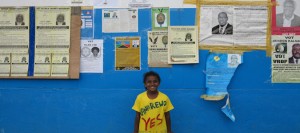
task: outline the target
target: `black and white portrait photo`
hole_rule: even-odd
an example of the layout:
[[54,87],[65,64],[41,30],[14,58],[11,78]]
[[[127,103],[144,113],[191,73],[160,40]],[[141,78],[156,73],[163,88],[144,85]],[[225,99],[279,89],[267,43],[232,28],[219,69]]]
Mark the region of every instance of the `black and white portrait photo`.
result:
[[59,26],[63,25],[66,25],[65,18],[66,17],[62,14],[58,14],[56,20],[56,25],[61,25]]
[[233,28],[232,24],[230,24],[228,20],[230,19],[227,12],[223,11],[221,12],[219,12],[217,16],[218,16],[217,18],[218,24],[213,27],[212,30],[212,34],[217,34],[228,35],[232,35],[233,33]]
[[299,18],[300,12],[299,5],[300,1],[296,0],[277,0],[277,1],[279,4],[279,6],[276,6],[276,26],[279,27],[296,27],[300,26],[300,16]]
[[23,14],[17,14],[16,17],[15,24],[16,26],[25,25],[24,18]]

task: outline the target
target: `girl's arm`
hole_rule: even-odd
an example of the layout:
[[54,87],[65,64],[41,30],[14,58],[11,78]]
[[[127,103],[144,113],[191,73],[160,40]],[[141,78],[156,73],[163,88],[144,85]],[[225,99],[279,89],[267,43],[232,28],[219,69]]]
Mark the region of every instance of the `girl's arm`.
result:
[[169,111],[164,113],[165,115],[166,123],[167,129],[167,133],[172,133],[171,128],[171,123],[170,112]]
[[139,132],[139,128],[140,116],[140,112],[135,111],[137,112],[136,113],[134,125],[134,133],[138,133]]

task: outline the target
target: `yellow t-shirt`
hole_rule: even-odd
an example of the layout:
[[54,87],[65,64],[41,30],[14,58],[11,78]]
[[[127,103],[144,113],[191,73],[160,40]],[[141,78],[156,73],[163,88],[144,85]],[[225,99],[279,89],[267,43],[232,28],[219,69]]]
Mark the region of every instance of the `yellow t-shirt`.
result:
[[154,99],[149,99],[146,91],[137,96],[136,100],[132,109],[140,113],[139,133],[166,133],[167,131],[166,122],[164,113],[169,111],[173,109],[174,108],[168,96],[160,92],[159,92],[157,97]]

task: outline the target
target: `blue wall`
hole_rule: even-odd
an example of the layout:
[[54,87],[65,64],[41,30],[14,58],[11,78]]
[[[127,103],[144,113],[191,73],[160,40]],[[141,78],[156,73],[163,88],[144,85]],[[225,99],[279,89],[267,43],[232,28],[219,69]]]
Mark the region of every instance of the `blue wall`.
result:
[[[300,132],[300,104],[298,104],[300,95],[299,84],[271,84],[271,62],[269,57],[266,57],[265,51],[251,51],[244,54],[244,63],[239,66],[228,88],[228,90],[231,95],[231,106],[236,118],[234,123],[223,114],[220,109],[225,103],[225,101],[212,102],[200,99],[200,95],[205,94],[205,61],[208,54],[208,50],[199,50],[200,54],[200,63],[189,65],[175,65],[171,68],[148,68],[147,63],[147,31],[151,29],[151,13],[150,9],[139,9],[139,33],[131,33],[127,34],[123,33],[107,34],[101,33],[101,9],[95,10],[95,39],[104,39],[104,74],[81,74],[79,80],[24,80],[0,79],[0,133],[128,133],[132,132],[135,112],[131,108],[137,95],[143,91],[142,77],[143,73],[150,70],[154,70],[161,74],[162,80],[160,90],[169,96],[175,108],[171,113],[173,131],[176,133],[196,133],[200,132],[221,133],[280,133],[285,132],[292,133],[296,133]],[[136,71],[127,72],[120,71],[114,71],[114,50],[113,37],[120,36],[128,36],[135,35],[141,36],[142,42],[142,71]],[[171,9],[171,25],[195,25],[195,9]]]

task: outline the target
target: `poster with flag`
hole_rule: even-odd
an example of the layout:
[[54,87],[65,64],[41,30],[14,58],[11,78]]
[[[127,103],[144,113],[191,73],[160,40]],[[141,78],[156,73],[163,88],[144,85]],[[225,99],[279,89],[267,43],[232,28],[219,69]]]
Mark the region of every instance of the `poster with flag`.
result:
[[140,37],[116,37],[115,40],[115,70],[118,71],[132,71],[139,70],[141,69],[140,64],[141,66],[141,60],[140,41]]

